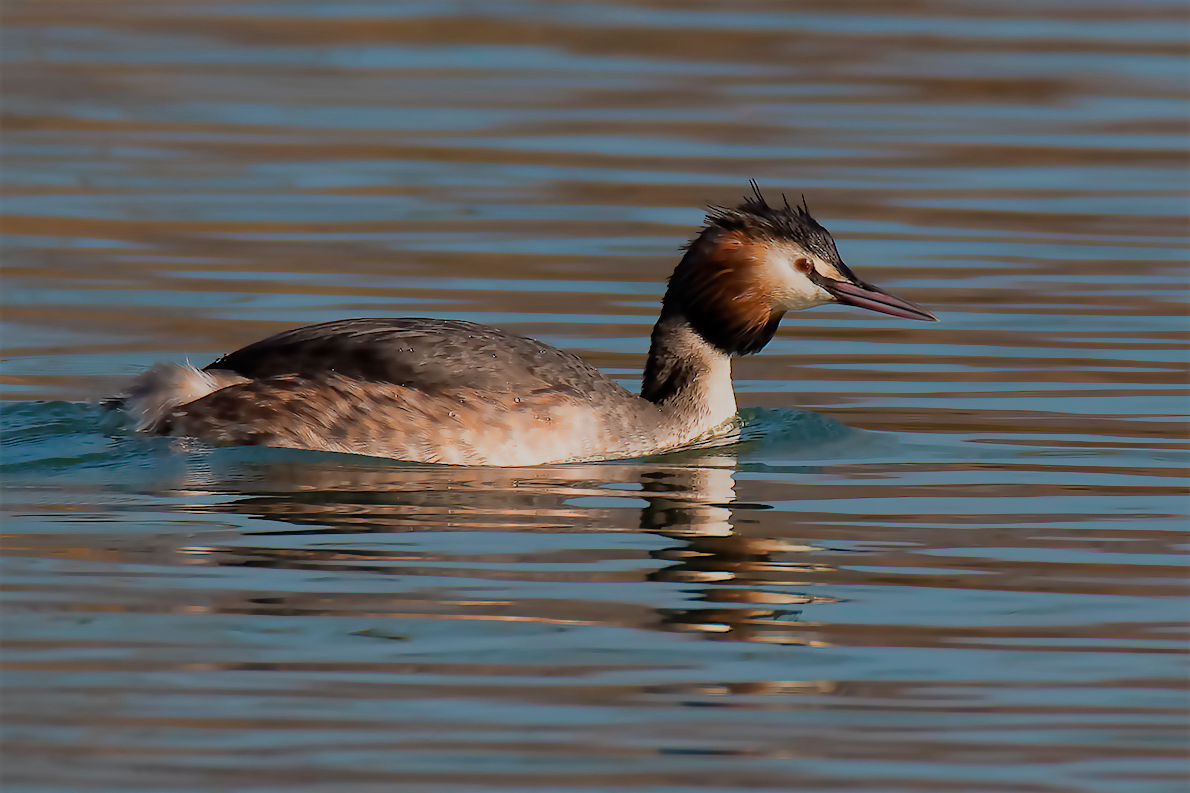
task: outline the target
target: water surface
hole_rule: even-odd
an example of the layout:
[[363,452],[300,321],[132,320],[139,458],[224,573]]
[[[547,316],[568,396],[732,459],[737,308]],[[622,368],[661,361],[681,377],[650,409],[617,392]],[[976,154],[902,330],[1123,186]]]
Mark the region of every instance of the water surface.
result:
[[[1185,790],[1186,224],[1184,13],[1178,4],[920,2],[912,4],[745,2],[241,2],[36,0],[6,6],[4,417],[6,791],[711,791],[764,790],[1165,792]],[[219,448],[133,435],[93,402],[158,359],[201,363],[280,329],[349,316],[457,317],[496,324],[574,351],[633,387],[666,277],[709,203],[735,203],[753,176],[773,195],[805,196],[859,275],[937,311],[940,326],[830,307],[788,317],[771,346],[734,367],[747,429],[741,444],[634,461],[521,469],[448,468],[285,450]]]

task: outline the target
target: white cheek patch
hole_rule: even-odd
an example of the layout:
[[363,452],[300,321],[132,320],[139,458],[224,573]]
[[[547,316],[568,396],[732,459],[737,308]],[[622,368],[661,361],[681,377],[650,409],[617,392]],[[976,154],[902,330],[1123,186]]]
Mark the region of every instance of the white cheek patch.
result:
[[[774,251],[770,259],[771,268],[775,276],[774,298],[785,310],[799,310],[834,302],[835,298],[794,266],[794,262],[799,258],[804,258],[804,254],[795,255],[783,251],[779,252]],[[814,259],[817,270],[830,278],[837,276],[833,268]]]

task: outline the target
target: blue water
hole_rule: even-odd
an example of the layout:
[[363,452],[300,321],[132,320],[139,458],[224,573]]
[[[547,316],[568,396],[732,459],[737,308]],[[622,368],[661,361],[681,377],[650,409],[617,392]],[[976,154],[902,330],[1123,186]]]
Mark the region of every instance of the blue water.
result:
[[[675,2],[168,2],[42,0],[5,9],[4,295],[0,419],[4,605],[3,788],[7,791],[327,791],[905,791],[1163,793],[1186,790],[1187,306],[1184,21],[1174,3],[885,6]],[[228,448],[138,435],[97,403],[157,360],[205,362],[282,329],[349,316],[456,317],[490,323],[572,350],[634,389],[665,279],[708,205],[738,202],[749,181],[808,202],[857,274],[937,312],[937,326],[832,306],[788,316],[769,348],[733,366],[744,427],[738,442],[639,460],[515,469],[451,467],[282,449]]]

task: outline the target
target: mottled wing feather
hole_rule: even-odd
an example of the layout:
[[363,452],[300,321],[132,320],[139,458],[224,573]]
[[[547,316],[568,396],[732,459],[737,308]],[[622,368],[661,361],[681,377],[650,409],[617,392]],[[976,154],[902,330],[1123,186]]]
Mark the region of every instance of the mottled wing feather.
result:
[[283,332],[233,352],[208,365],[207,370],[226,370],[254,380],[291,375],[315,379],[330,374],[372,383],[389,383],[432,394],[461,387],[507,394],[541,388],[567,388],[596,397],[605,394],[624,395],[623,389],[576,356],[531,339],[470,322],[418,318],[339,320]]
[[165,435],[200,437],[215,442],[331,450],[417,461],[476,464],[531,464],[568,459],[625,456],[645,447],[661,413],[575,356],[531,339],[469,322],[421,319],[353,319],[316,325],[281,333],[220,358],[205,368],[208,372],[247,379],[176,408],[156,428]]
[[164,434],[202,438],[215,443],[276,446],[344,452],[422,462],[465,464],[530,464],[567,459],[585,459],[629,454],[647,442],[637,411],[638,398],[630,395],[606,406],[610,422],[599,421],[584,397],[568,387],[536,389],[523,398],[470,388],[454,388],[432,393],[389,383],[368,383],[331,373],[314,378],[292,375],[269,377],[230,386],[176,409],[157,429]]
[[[366,383],[329,373],[313,379],[298,375],[267,377],[223,389],[175,410],[164,430],[168,434],[199,437],[218,443],[277,446],[330,450],[434,462],[444,461],[442,441],[455,441],[444,451],[466,456],[474,452],[450,436],[465,434],[458,415],[467,411],[466,396],[474,397],[473,392],[444,392],[431,396],[421,391],[387,383]],[[488,404],[489,419],[497,430],[500,422]]]

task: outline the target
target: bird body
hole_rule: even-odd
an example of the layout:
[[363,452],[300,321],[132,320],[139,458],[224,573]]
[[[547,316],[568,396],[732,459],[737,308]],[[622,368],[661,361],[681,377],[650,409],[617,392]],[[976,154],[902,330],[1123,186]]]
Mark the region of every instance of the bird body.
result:
[[341,320],[286,331],[223,356],[205,368],[161,364],[142,375],[119,400],[144,432],[198,438],[214,443],[276,446],[343,452],[421,462],[509,466],[635,457],[673,449],[730,432],[737,412],[731,376],[731,356],[757,352],[772,338],[784,313],[830,302],[849,303],[907,318],[934,320],[929,312],[856,279],[839,257],[832,238],[802,207],[769,207],[758,192],[735,209],[714,208],[671,277],[653,333],[640,396],[630,392],[576,356],[529,338],[471,322],[415,318]]

